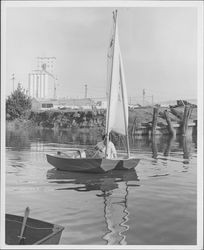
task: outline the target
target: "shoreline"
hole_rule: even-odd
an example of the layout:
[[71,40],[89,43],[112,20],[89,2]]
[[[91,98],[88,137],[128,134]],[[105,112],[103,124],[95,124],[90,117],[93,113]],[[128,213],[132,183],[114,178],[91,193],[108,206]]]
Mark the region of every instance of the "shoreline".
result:
[[[101,133],[105,133],[106,112],[104,111],[97,112],[89,111],[78,111],[72,112],[48,110],[48,111],[35,112],[31,112],[29,117],[26,119],[16,119],[11,121],[7,120],[6,123],[6,128],[9,129],[46,129],[57,131],[72,131],[76,130],[85,131],[98,131]],[[185,111],[187,107],[183,106],[174,108],[170,106],[169,108],[163,107],[151,107],[143,107],[133,110],[129,110],[129,124],[128,129],[130,135],[151,135],[151,133],[158,134],[170,134],[169,125],[176,135],[182,132],[182,123],[184,119]],[[190,106],[190,113],[188,118],[186,122],[187,130],[194,135],[197,131],[197,107]],[[156,121],[154,121],[155,117],[154,111],[156,111]],[[153,126],[155,126],[155,131],[153,131]],[[168,113],[168,117],[166,117],[166,113]]]

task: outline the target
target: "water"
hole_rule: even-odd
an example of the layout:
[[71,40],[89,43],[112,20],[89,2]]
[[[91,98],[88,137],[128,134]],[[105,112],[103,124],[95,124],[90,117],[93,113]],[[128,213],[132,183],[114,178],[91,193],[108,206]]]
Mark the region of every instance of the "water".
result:
[[[117,245],[121,244],[136,245],[180,245],[196,244],[196,229],[197,225],[196,218],[196,200],[197,186],[196,182],[197,166],[197,153],[196,138],[179,138],[157,137],[152,141],[149,137],[130,138],[131,152],[142,159],[135,171],[120,171],[110,174],[87,174],[56,171],[52,166],[47,163],[45,155],[60,149],[64,149],[72,147],[85,147],[96,144],[100,137],[99,133],[87,130],[81,131],[56,132],[47,130],[18,130],[16,131],[7,131],[6,136],[6,212],[19,215],[23,215],[25,207],[29,206],[31,210],[30,216],[34,218],[65,226],[61,239],[60,244],[68,244],[99,245],[112,244]],[[123,141],[118,141],[117,146],[118,151],[122,151]]]

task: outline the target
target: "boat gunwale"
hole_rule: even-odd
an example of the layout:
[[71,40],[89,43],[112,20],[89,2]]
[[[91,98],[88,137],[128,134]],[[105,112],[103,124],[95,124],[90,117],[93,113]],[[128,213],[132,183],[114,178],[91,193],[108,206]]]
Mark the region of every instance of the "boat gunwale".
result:
[[130,157],[128,158],[115,158],[111,159],[107,158],[90,158],[92,157],[88,158],[73,158],[66,156],[54,154],[46,154],[46,156],[50,156],[60,159],[65,159],[76,160],[80,161],[85,160],[102,160],[115,161],[119,161],[123,160],[121,161],[136,160],[141,160],[141,158]]
[[[52,228],[52,232],[53,233],[49,234],[40,240],[34,243],[33,245],[38,245],[46,241],[52,237],[60,233],[62,233],[62,232],[64,229],[64,227],[60,225],[54,224],[53,225],[54,227]],[[56,245],[58,244],[54,244],[52,245]]]
[[[47,235],[46,236],[31,244],[23,244],[26,245],[37,245],[41,244],[52,237],[60,233],[64,230],[64,227],[60,225],[52,223],[37,219],[31,217],[27,217],[31,225],[33,221],[43,223],[47,226],[49,225],[52,227],[45,228],[53,231]],[[5,223],[5,227],[6,225],[6,221],[9,220],[7,221],[17,222],[22,224],[22,222],[23,216],[17,215],[6,213],[5,216],[10,216],[11,218],[12,219],[8,219],[6,217]],[[39,230],[42,230],[44,228],[39,228]],[[5,243],[8,245],[12,245],[13,244],[9,244]],[[30,226],[28,225],[26,224],[26,226]],[[54,244],[52,245],[56,245],[58,244]],[[14,219],[16,218],[17,220]],[[17,245],[19,244],[14,244]]]

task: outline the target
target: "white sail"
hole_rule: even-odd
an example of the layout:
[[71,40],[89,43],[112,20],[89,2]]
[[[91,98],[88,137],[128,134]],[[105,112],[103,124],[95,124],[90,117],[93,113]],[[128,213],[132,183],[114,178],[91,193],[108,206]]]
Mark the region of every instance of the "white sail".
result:
[[122,60],[119,43],[118,36],[117,17],[115,12],[113,18],[114,22],[114,26],[113,33],[111,39],[108,55],[108,81],[107,92],[108,106],[107,110],[106,129],[106,133],[108,134],[112,131],[116,132],[123,135],[127,135],[128,119],[128,101],[125,81],[124,77],[124,73]]

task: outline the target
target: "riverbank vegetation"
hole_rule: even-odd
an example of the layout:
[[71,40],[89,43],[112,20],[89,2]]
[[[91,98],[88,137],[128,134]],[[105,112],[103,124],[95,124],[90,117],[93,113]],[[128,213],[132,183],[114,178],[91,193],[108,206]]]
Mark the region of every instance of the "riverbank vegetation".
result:
[[[31,127],[36,127],[44,129],[62,129],[64,130],[72,128],[96,128],[105,129],[106,115],[106,110],[90,111],[69,111],[51,110],[35,112],[27,110],[23,115],[17,118],[13,119],[7,119],[7,127],[16,128],[22,127],[27,128]],[[129,130],[131,131],[132,127],[137,128],[144,126],[151,126],[153,115],[153,107],[146,108],[142,108],[130,111],[129,112]],[[161,110],[158,119],[158,126],[166,126],[166,122],[162,114]],[[190,119],[197,119],[196,109],[194,109]],[[175,122],[179,122],[179,119],[175,116],[171,115],[171,120]],[[183,112],[178,110],[178,114],[181,113]]]
[[20,84],[18,84],[18,86],[16,90],[12,92],[10,96],[6,99],[6,118],[8,121],[12,121],[18,119],[28,119],[30,114],[32,102],[31,104],[31,98],[27,95],[26,95],[24,90]]
[[[61,110],[55,109],[36,111],[35,112],[31,110],[32,105],[32,101],[30,97],[25,94],[25,92],[19,84],[17,89],[7,98],[6,103],[6,112],[7,128],[15,129],[22,128],[30,128],[53,129],[57,130],[59,129],[66,130],[72,128],[95,128],[101,131],[105,129],[106,117],[106,110]],[[129,130],[130,132],[143,126],[147,127],[151,126],[153,118],[153,112],[154,106],[148,107],[141,107],[134,109],[129,109]],[[179,106],[175,109],[171,107],[159,107],[158,105],[159,112],[158,114],[157,125],[161,127],[167,125],[164,113],[164,110],[168,109],[170,118],[172,122],[179,123],[182,119],[183,114],[184,110],[184,106],[177,105]],[[192,111],[189,118],[193,120],[197,119],[197,108],[192,106]]]
[[[26,115],[19,116],[18,118],[11,119],[10,114],[7,118],[7,127],[17,128],[21,126],[24,127],[35,127],[53,129],[58,129],[81,128],[105,128],[106,116],[106,110],[88,111],[71,111],[49,110],[45,111],[34,112],[32,111],[26,112]],[[138,117],[137,121],[138,127],[141,122],[150,121],[152,118],[151,109],[147,110],[133,111],[129,112],[129,125],[131,126],[135,120],[136,113],[138,114],[137,119]]]

